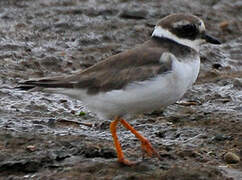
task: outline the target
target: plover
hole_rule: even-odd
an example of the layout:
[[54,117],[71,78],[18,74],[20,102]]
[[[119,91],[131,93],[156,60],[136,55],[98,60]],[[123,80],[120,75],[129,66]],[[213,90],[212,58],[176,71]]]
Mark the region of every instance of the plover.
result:
[[218,40],[206,34],[204,22],[199,18],[193,15],[185,14],[172,14],[161,19],[156,25],[150,39],[137,47],[112,56],[84,70],[69,76],[62,76],[30,80],[19,83],[18,88],[25,90],[36,88],[48,92],[64,94],[80,100],[92,111],[103,118],[113,120],[110,124],[110,128],[117,154],[118,162],[127,165],[134,164],[125,158],[116,132],[116,128],[119,122],[141,141],[141,147],[150,156],[154,155],[159,157],[159,153],[151,146],[150,142],[132,127],[128,122],[123,119],[127,114],[141,113],[158,109],[163,108],[178,101],[196,80],[199,72],[200,67],[199,46],[207,42],[214,44],[221,44]]

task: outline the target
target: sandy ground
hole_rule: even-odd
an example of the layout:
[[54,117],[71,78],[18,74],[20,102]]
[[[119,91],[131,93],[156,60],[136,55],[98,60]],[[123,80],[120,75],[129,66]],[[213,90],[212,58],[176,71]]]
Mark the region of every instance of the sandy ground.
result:
[[[123,0],[108,1],[104,0],[10,0],[0,2],[0,175],[0,179],[112,179],[119,180],[128,179],[205,180],[242,179],[242,51],[242,2],[238,0],[200,0],[195,1],[189,0],[181,1],[175,0],[153,1],[143,0],[139,1]],[[61,95],[36,92],[26,92],[13,89],[17,82],[28,78],[69,74],[76,70],[84,69],[105,58],[135,46],[149,39],[155,24],[160,18],[175,12],[192,13],[204,19],[209,32],[224,43],[219,46],[204,45],[201,50],[201,71],[197,82],[186,94],[182,100],[162,111],[142,114],[131,117],[128,121],[138,130],[149,139],[162,157],[161,161],[156,158],[142,157],[140,143],[128,132],[120,127],[119,134],[125,154],[129,159],[139,161],[138,165],[131,167],[126,167],[116,163],[116,155],[109,129],[109,120],[100,120],[85,108],[81,102]]]

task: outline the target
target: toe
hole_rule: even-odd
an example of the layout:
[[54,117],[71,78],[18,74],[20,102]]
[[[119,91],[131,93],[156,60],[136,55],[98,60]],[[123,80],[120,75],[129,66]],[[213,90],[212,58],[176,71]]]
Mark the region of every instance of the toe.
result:
[[130,161],[126,159],[120,159],[117,161],[123,165],[128,166],[132,166],[138,163],[131,161]]
[[152,146],[148,140],[144,140],[141,145],[142,150],[143,150],[149,155],[147,156],[151,156],[150,157],[154,155],[158,157],[160,160],[160,155],[159,154]]

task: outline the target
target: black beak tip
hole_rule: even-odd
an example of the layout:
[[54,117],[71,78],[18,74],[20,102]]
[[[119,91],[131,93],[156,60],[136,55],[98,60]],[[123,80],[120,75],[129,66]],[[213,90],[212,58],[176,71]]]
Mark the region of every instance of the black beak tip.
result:
[[221,42],[215,38],[209,35],[205,34],[204,39],[207,40],[205,41],[209,43],[218,45],[222,43]]
[[212,43],[211,41],[210,43],[218,45],[222,44],[219,40],[215,39],[214,38]]

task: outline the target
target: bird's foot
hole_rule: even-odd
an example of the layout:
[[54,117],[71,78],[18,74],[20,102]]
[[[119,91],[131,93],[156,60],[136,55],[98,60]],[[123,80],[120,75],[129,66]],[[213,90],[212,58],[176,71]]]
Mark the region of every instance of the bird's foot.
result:
[[137,164],[137,162],[130,161],[126,159],[118,159],[119,160],[117,161],[123,165],[128,166],[132,166]]
[[157,159],[161,159],[159,153],[153,148],[151,144],[147,139],[143,139],[141,142],[141,147],[143,151],[147,153],[147,155],[151,157],[155,155],[157,157],[159,158]]

